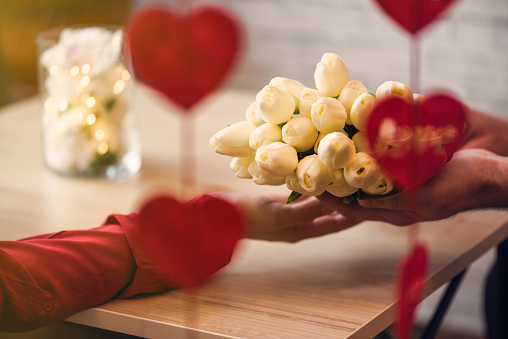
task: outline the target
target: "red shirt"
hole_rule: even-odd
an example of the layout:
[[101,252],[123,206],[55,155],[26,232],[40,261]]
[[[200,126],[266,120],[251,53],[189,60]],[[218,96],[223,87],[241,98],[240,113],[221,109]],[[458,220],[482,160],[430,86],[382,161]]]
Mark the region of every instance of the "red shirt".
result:
[[89,230],[66,231],[32,237],[16,241],[0,241],[0,332],[23,332],[63,320],[73,314],[98,305],[116,297],[125,298],[140,293],[160,292],[174,287],[163,274],[157,272],[157,268],[148,261],[138,249],[135,237],[130,235],[135,231],[137,215],[111,215],[101,227]]

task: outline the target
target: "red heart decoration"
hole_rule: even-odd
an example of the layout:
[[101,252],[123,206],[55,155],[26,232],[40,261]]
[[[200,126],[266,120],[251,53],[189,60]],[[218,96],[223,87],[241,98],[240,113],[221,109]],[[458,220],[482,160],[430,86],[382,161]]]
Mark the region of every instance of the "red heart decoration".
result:
[[207,6],[198,8],[187,14],[177,14],[164,7],[149,7],[137,13],[129,22],[126,29],[126,47],[134,74],[138,79],[162,93],[168,98],[187,110],[207,95],[216,90],[223,81],[238,57],[241,43],[241,35],[239,26],[231,16],[222,10],[214,7]]
[[[380,165],[395,182],[399,188],[406,189],[415,187],[425,182],[438,172],[443,165],[448,161],[461,143],[465,133],[466,119],[466,108],[461,102],[445,94],[434,94],[423,100],[409,103],[399,98],[390,98],[376,104],[369,117],[367,124],[367,136],[368,142],[372,148],[378,138],[384,132],[385,124],[389,122],[395,127],[395,134],[402,134],[404,130],[414,133],[406,142],[391,148],[378,159]],[[421,136],[422,130],[426,133],[437,133],[442,136],[442,145],[430,142],[423,142]]]
[[451,5],[455,0],[375,0],[384,11],[387,14],[396,22],[410,34],[415,34],[423,28],[434,21],[437,17]]
[[427,253],[423,244],[417,244],[409,255],[405,257],[401,264],[399,276],[400,278],[398,296],[399,294],[399,303],[397,311],[397,319],[396,330],[399,339],[404,339],[409,338],[411,330],[413,326],[415,312],[418,305],[420,303],[425,284],[425,278],[427,270]]
[[181,203],[171,197],[163,195],[149,200],[142,208],[139,214],[139,237],[143,252],[157,268],[165,274],[170,281],[181,287],[192,288],[201,284],[221,268],[229,263],[237,243],[243,234],[242,218],[238,210],[228,202],[208,195],[203,195],[189,202]]

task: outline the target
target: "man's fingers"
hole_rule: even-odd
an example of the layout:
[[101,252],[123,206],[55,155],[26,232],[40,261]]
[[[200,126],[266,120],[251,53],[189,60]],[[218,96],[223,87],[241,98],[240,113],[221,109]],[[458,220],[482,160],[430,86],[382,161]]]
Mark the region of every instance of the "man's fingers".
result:
[[327,207],[327,206],[317,199],[313,198],[310,198],[303,201],[293,204],[283,205],[284,212],[280,214],[282,218],[278,221],[282,225],[294,225],[309,222],[321,216],[335,212],[332,208]]
[[322,216],[310,222],[303,223],[293,228],[286,238],[286,242],[297,242],[304,239],[318,237],[337,232],[348,228],[358,224],[358,221],[347,218],[339,214],[335,213],[334,214]]

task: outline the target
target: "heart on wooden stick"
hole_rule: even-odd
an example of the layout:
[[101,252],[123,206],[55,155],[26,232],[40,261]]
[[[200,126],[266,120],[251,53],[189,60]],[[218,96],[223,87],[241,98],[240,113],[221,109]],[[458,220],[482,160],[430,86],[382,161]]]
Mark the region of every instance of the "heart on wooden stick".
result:
[[389,145],[388,150],[377,159],[380,165],[401,189],[413,188],[423,183],[435,175],[450,158],[463,141],[466,125],[466,108],[461,102],[446,94],[434,94],[421,101],[417,101],[410,103],[402,99],[393,97],[376,104],[369,117],[367,124],[367,136],[368,142],[371,147],[379,140]]
[[375,0],[386,14],[390,17],[410,34],[415,34],[438,18],[455,0]]
[[210,6],[199,7],[187,13],[175,13],[166,7],[157,6],[144,9],[132,17],[126,28],[126,34],[125,45],[130,63],[136,77],[143,82],[160,92],[172,101],[183,108],[182,113],[189,114],[190,108],[219,87],[232,69],[238,58],[242,40],[242,36],[239,24],[224,10]]
[[203,195],[187,203],[181,203],[166,194],[150,199],[141,209],[139,215],[139,240],[144,253],[157,268],[172,282],[178,287],[191,288],[196,287],[204,282],[217,271],[229,263],[238,241],[243,235],[242,217],[237,209],[227,201],[207,195]]

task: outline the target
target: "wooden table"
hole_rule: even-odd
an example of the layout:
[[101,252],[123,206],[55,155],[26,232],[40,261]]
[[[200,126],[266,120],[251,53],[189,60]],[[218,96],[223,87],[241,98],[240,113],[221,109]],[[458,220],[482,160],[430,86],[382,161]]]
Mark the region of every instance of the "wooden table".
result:
[[[197,331],[200,338],[372,338],[392,323],[396,300],[394,296],[394,281],[398,261],[406,250],[408,229],[370,222],[336,234],[292,244],[245,240],[229,266],[214,280],[192,295],[177,291],[125,300],[114,300],[71,317],[67,321],[149,338],[178,338]],[[101,179],[79,179],[59,176],[45,169],[41,157],[39,100],[34,98],[0,109],[0,239],[6,240],[65,229],[80,229],[98,226],[110,213],[127,213],[135,210],[143,198],[155,190],[175,190],[177,186],[179,116],[141,87],[137,101],[143,146],[143,169],[137,177],[125,182],[114,182]],[[425,295],[430,294],[508,236],[508,212],[469,212],[449,220],[423,224],[421,233],[430,250],[431,264]],[[244,119],[245,108],[254,100],[254,93],[229,90],[203,104],[197,116],[198,180],[203,190],[220,188],[261,194],[288,193],[284,187],[257,186],[248,180],[236,179],[228,167],[229,158],[214,154],[208,145],[208,140],[212,134],[228,124]]]

